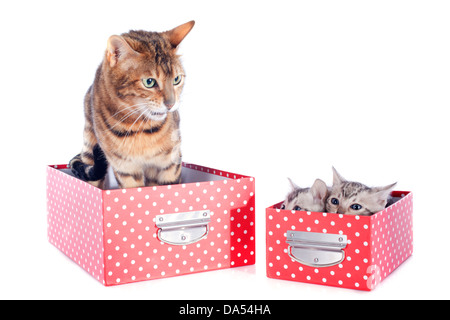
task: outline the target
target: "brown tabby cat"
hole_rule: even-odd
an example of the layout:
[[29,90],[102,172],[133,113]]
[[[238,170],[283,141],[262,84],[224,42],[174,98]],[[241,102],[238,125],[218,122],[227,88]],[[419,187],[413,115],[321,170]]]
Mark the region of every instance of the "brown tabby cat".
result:
[[177,53],[177,47],[194,26],[194,20],[168,31],[161,32],[131,31],[120,36],[114,35],[109,38],[104,58],[96,73],[94,82],[87,92],[84,103],[85,113],[84,145],[81,152],[69,162],[75,176],[102,189],[109,164],[111,166],[120,187],[125,188],[180,183],[181,162],[178,103],[184,83],[184,71]]
[[391,192],[396,183],[383,187],[376,187],[370,188],[361,183],[348,181],[343,178],[333,167],[333,183],[330,194],[327,200],[326,205],[327,212],[334,213],[356,215],[371,215],[382,210],[386,207]]
[[316,179],[313,185],[309,188],[301,188],[296,185],[290,178],[289,180],[291,187],[291,191],[290,191],[281,207],[281,209],[289,210],[319,212],[325,212],[325,202],[327,198],[328,193],[328,189],[325,183],[321,179]]

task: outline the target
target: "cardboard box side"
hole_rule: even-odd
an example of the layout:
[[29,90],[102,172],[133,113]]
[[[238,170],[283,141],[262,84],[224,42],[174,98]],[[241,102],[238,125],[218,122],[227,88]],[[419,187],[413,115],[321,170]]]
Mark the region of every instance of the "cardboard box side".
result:
[[[105,253],[106,285],[114,285],[132,282],[169,277],[232,267],[254,264],[254,178],[229,179],[222,178],[218,180],[212,180],[163,186],[108,190],[104,190],[105,236]],[[165,243],[158,238],[158,228],[156,224],[156,216],[177,214],[189,217],[191,213],[208,209],[211,217],[208,234],[202,239],[188,245],[174,245]]]
[[[281,210],[276,205],[266,209],[266,241],[267,275],[272,278],[286,280],[363,290],[368,290],[365,286],[365,269],[368,262],[367,256],[370,251],[368,244],[369,232],[367,225],[368,217],[359,217],[329,213]],[[289,246],[286,242],[286,232],[291,230],[319,234],[346,235],[348,243],[343,250],[345,254],[343,261],[330,266],[310,266],[294,260],[289,255]]]
[[371,264],[369,284],[372,289],[392,273],[395,269],[412,255],[413,249],[413,227],[412,223],[413,211],[412,192],[406,192],[400,191],[393,194],[396,196],[401,197],[401,199],[382,211],[372,216],[371,231]]
[[68,166],[63,165],[59,166],[51,166],[47,167],[47,201],[48,241],[65,254],[89,273],[95,278],[102,283],[104,282],[103,257],[103,235],[102,199],[101,190],[66,174],[59,169],[66,169]]
[[231,210],[230,226],[231,238],[231,267],[236,267],[256,264],[255,237],[255,180],[251,177],[247,178],[241,178],[236,180],[235,185],[233,189],[237,191],[239,196],[237,199],[241,203],[236,203],[237,207]]

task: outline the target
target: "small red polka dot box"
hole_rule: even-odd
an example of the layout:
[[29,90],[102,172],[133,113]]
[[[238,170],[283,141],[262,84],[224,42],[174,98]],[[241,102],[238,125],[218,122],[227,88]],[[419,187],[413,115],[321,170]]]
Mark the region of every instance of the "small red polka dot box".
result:
[[411,192],[394,191],[392,195],[395,202],[382,211],[370,216],[357,216],[332,213],[280,210],[281,202],[266,209],[266,249],[267,277],[272,278],[370,291],[384,279],[412,254],[413,244],[412,216],[413,212],[413,196]]
[[226,268],[250,265],[255,264],[255,178],[191,164],[183,163],[182,174],[182,184],[139,188],[102,190],[72,176],[70,170],[66,165],[47,166],[47,186],[48,238],[50,242],[103,284],[107,286]]

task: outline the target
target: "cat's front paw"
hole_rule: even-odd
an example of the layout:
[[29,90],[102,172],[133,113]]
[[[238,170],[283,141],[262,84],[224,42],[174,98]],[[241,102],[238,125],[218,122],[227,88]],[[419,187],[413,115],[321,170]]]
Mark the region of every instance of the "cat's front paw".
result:
[[85,171],[85,165],[82,161],[81,158],[81,154],[79,154],[72,158],[69,163],[69,166],[72,172],[75,177],[84,181],[88,181],[88,177]]

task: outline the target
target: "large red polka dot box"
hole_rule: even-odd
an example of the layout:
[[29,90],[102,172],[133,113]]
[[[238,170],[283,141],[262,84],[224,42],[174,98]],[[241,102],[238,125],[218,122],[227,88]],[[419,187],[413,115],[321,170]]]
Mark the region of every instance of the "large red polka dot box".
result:
[[395,202],[383,210],[371,216],[346,215],[331,213],[281,210],[281,202],[266,209],[266,254],[267,276],[271,278],[362,290],[370,291],[391,273],[413,253],[413,242],[412,218],[413,210],[412,192],[393,191],[392,196]]
[[194,273],[226,268],[250,265],[255,264],[255,182],[253,177],[241,175],[187,163],[183,163],[181,184],[127,189],[110,188],[102,190],[72,176],[69,168],[65,165],[47,166],[47,184],[48,238],[50,242],[103,284],[107,286]]

